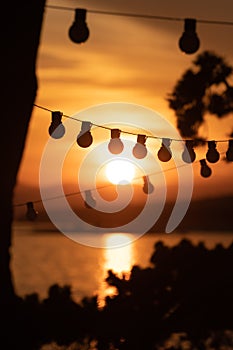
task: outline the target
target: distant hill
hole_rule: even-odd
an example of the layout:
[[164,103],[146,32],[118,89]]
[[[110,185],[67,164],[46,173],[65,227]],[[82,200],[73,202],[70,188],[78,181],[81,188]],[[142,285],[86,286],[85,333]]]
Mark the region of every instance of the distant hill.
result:
[[[233,197],[216,197],[216,198],[192,200],[190,204],[186,214],[181,222],[177,228],[178,231],[196,231],[200,230],[215,231],[233,231]],[[166,224],[170,216],[172,210],[174,206],[174,203],[168,202],[165,206],[161,216],[156,224],[151,228],[150,232],[162,232],[165,230]]]
[[214,230],[218,231],[225,230],[233,231],[233,197],[219,197],[215,198],[207,199],[192,201],[187,212],[184,218],[179,227],[184,230],[200,230],[198,229],[207,230]]

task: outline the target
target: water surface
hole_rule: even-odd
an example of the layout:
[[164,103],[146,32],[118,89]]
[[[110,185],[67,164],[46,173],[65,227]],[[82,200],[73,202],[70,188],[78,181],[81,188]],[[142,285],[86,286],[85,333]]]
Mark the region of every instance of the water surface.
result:
[[[183,237],[191,240],[194,245],[203,240],[206,247],[210,249],[215,247],[216,244],[220,243],[227,247],[233,242],[233,232],[194,232],[165,234],[151,233],[145,235],[136,240],[132,234],[106,234],[104,238],[110,247],[118,240],[122,246],[121,248],[95,248],[82,245],[71,240],[61,233],[49,230],[46,225],[38,223],[15,223],[13,231],[12,262],[12,269],[15,286],[17,293],[21,296],[37,292],[41,299],[47,296],[48,289],[52,284],[57,283],[62,286],[67,284],[71,286],[73,297],[78,303],[84,297],[89,296],[98,295],[100,304],[103,303],[105,295],[114,293],[114,289],[108,287],[104,281],[107,275],[107,271],[110,269],[122,276],[123,272],[127,277],[133,265],[137,264],[142,267],[150,266],[150,258],[154,250],[154,244],[161,239],[167,245],[172,246],[178,243]],[[83,233],[91,238],[92,233]]]

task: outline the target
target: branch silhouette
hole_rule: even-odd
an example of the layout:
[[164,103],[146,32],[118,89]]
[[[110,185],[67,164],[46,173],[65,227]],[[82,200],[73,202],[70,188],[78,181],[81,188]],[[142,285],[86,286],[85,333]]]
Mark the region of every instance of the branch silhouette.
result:
[[204,123],[207,113],[221,118],[226,116],[233,111],[233,88],[229,85],[228,81],[233,72],[233,67],[228,64],[223,57],[221,57],[210,51],[204,51],[203,53],[199,54],[193,62],[193,67],[184,72],[180,80],[175,85],[172,92],[168,94],[167,100],[170,108],[174,110],[177,120],[177,127],[180,131],[182,136],[201,139],[198,135],[200,126]]

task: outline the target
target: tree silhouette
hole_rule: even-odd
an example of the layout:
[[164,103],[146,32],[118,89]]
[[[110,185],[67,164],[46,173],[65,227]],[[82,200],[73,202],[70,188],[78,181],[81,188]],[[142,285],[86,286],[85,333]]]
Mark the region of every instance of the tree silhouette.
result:
[[194,67],[187,70],[176,84],[172,92],[168,96],[169,107],[174,110],[177,118],[177,127],[180,131],[183,137],[192,138],[200,138],[198,134],[199,128],[204,121],[205,116],[207,113],[212,114],[220,118],[227,116],[231,112],[233,111],[233,87],[231,87],[227,81],[233,72],[233,67],[227,64],[223,58],[209,51],[204,51],[193,61]]

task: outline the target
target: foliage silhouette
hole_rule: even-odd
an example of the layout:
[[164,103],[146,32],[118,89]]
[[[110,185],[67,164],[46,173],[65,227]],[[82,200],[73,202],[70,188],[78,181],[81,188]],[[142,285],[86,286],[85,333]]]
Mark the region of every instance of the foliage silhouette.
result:
[[179,344],[169,345],[171,349],[182,349],[182,342],[190,342],[190,349],[207,349],[212,344],[219,344],[228,343],[229,347],[233,347],[233,243],[226,249],[220,243],[212,250],[207,249],[202,242],[195,246],[188,239],[183,239],[176,246],[168,247],[162,242],[156,242],[150,261],[150,266],[144,268],[133,266],[129,279],[117,276],[113,271],[109,271],[106,280],[108,284],[116,288],[116,295],[106,298],[106,305],[99,309],[97,297],[85,298],[79,303],[73,301],[70,286],[62,286],[56,284],[50,287],[47,298],[40,301],[37,294],[28,295],[24,298],[19,298],[15,305],[1,314],[1,318],[4,322],[1,330],[0,341],[5,344],[7,349],[22,348],[26,350],[42,349],[43,345],[54,343],[63,350],[71,345],[71,349],[124,350],[136,350],[169,349],[165,342],[175,334],[179,336]]
[[176,84],[167,99],[170,108],[173,109],[177,118],[177,128],[180,130],[182,137],[199,138],[198,133],[199,127],[205,122],[205,116],[207,113],[212,114],[220,118],[226,116],[233,111],[233,87],[230,86],[227,80],[231,77],[233,71],[233,67],[226,63],[225,59],[209,51],[204,51],[193,61],[194,67],[185,71],[181,78]]

